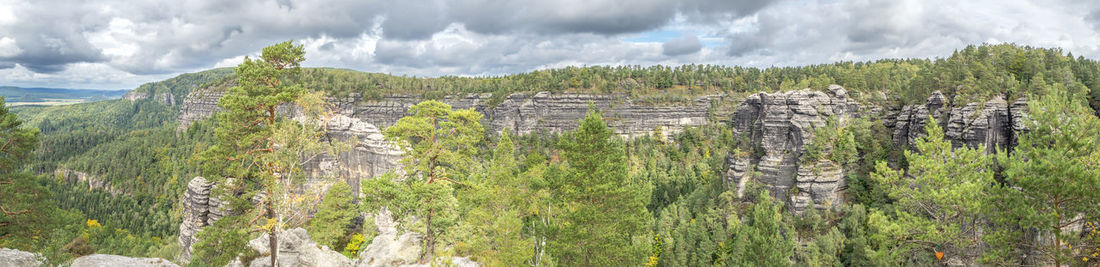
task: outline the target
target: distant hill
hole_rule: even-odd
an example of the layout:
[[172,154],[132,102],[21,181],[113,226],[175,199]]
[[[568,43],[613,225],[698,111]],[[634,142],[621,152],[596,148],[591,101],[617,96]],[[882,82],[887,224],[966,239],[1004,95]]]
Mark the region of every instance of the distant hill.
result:
[[10,86],[0,86],[0,95],[6,96],[6,102],[13,105],[50,105],[67,104],[89,102],[112,99],[117,99],[123,96],[128,90],[103,90],[81,89],[45,88],[26,88]]

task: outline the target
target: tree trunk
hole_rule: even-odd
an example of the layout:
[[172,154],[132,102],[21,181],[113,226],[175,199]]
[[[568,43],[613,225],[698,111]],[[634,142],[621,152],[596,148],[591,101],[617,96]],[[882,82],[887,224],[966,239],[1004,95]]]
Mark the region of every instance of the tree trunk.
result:
[[[277,222],[268,230],[269,238],[269,246],[271,265],[273,267],[278,267],[277,263],[278,247],[276,230],[278,227]],[[270,193],[272,193],[269,189],[268,201],[266,205],[268,219],[271,220],[276,218],[272,203],[271,204],[270,198],[274,196]]]
[[434,253],[435,243],[435,239],[432,226],[432,218],[434,214],[434,210],[430,210],[427,216],[425,221],[426,229],[426,250],[422,256],[421,263],[429,263]]

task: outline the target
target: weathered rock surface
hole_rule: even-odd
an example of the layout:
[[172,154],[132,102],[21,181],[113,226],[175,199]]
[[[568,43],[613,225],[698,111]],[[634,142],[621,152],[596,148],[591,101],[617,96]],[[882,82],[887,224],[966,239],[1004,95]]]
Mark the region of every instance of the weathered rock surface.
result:
[[893,130],[893,140],[896,145],[913,148],[917,139],[926,135],[924,129],[929,117],[935,118],[944,130],[945,139],[951,142],[955,148],[965,146],[973,148],[984,146],[987,153],[992,153],[998,149],[1007,149],[1015,146],[1016,138],[1027,130],[1022,122],[1026,113],[1026,99],[1021,98],[1010,104],[1000,96],[983,103],[952,104],[947,102],[945,96],[937,90],[926,100],[925,104],[917,105],[909,105],[887,112],[883,119],[886,127]]
[[210,192],[214,184],[201,177],[195,177],[188,184],[187,190],[181,200],[181,204],[183,215],[178,237],[182,250],[177,260],[185,264],[190,261],[193,250],[192,246],[197,240],[194,235],[203,227],[211,224],[226,214],[223,208],[224,202],[210,196]]
[[[731,121],[735,137],[749,142],[755,151],[729,155],[730,168],[727,172],[727,178],[742,195],[747,179],[755,179],[777,199],[789,203],[794,211],[799,212],[809,207],[841,204],[839,194],[844,188],[843,169],[830,162],[823,162],[808,166],[799,166],[799,159],[804,151],[804,145],[813,142],[815,128],[825,126],[828,120],[834,117],[842,123],[857,115],[860,106],[848,97],[845,89],[838,86],[831,86],[827,92],[803,90],[770,94],[762,93],[748,97],[736,110]],[[749,172],[756,172],[758,177],[750,177]]]
[[[175,106],[177,103],[175,96],[173,94],[166,92],[161,93],[155,93],[153,96],[153,100],[164,105],[171,106]],[[135,102],[141,100],[148,99],[151,95],[147,92],[140,92],[136,90],[125,93],[122,98],[130,101]]]
[[[602,95],[572,94],[552,94],[548,92],[533,93],[518,93],[507,96],[503,102],[495,105],[490,104],[491,94],[471,94],[461,97],[448,97],[441,100],[457,109],[473,108],[485,115],[484,125],[494,131],[509,129],[521,134],[536,132],[561,132],[575,128],[578,120],[584,117],[590,103],[602,111],[610,125],[621,135],[629,136],[650,133],[660,125],[669,133],[678,132],[687,126],[705,125],[711,102],[718,97],[700,97],[690,103],[673,106],[636,105],[630,98],[622,94]],[[339,113],[381,127],[387,127],[408,114],[408,108],[424,99],[409,95],[388,95],[379,100],[367,100],[354,93],[347,97],[327,99]],[[195,121],[210,117],[217,109],[217,99],[224,95],[223,91],[207,88],[193,91],[184,101],[178,118],[181,131]]]
[[[311,240],[306,230],[302,228],[296,228],[284,231],[278,233],[278,251],[277,260],[280,266],[325,267],[332,267],[353,266],[352,261],[343,255],[327,248],[320,248],[317,243]],[[249,247],[261,255],[270,255],[269,237],[266,233],[255,239],[249,241]],[[271,266],[270,257],[264,256],[252,260],[248,266],[255,267]]]
[[367,247],[361,253],[356,265],[360,267],[373,267],[409,265],[416,264],[422,252],[420,245],[420,235],[412,232],[407,232],[399,234],[396,228],[396,224],[388,211],[382,210],[376,215],[375,224],[379,233]]
[[[350,149],[335,155],[321,155],[313,160],[306,163],[304,167],[311,177],[320,177],[331,176],[348,183],[354,193],[358,191],[361,180],[381,175],[392,170],[400,170],[399,160],[403,157],[403,151],[389,142],[385,141],[379,127],[356,118],[341,115],[337,115],[325,122],[326,132],[325,141],[342,142],[354,141]],[[306,183],[318,183],[323,182],[319,178]]]
[[893,132],[892,140],[897,145],[912,149],[916,140],[926,134],[924,129],[929,117],[934,117],[945,132],[945,138],[956,147],[985,147],[987,153],[994,153],[998,149],[1008,149],[1015,146],[1016,138],[1027,130],[1022,122],[1026,116],[1026,99],[1019,99],[1010,104],[1000,96],[983,103],[951,104],[941,92],[932,93],[924,104],[892,108],[868,107],[862,110],[860,105],[847,97],[845,90],[838,86],[830,86],[827,93],[805,90],[772,94],[762,93],[748,97],[736,110],[730,122],[736,138],[749,142],[727,157],[727,179],[741,197],[747,180],[755,179],[771,192],[773,196],[788,203],[794,211],[800,212],[809,207],[825,208],[842,203],[845,186],[843,166],[825,159],[805,163],[799,162],[805,146],[813,141],[813,128],[822,127],[829,118],[834,117],[843,124],[847,119],[862,116],[882,117],[883,125]]
[[36,267],[44,263],[40,262],[33,253],[12,249],[4,248],[0,248],[0,267]]
[[167,260],[158,258],[134,258],[115,255],[97,254],[77,258],[72,261],[72,267],[177,267],[180,266]]
[[445,266],[473,267],[480,266],[480,264],[466,257],[437,257],[432,264],[420,264],[418,261],[423,250],[420,243],[421,237],[418,233],[408,232],[401,233],[396,229],[397,225],[393,220],[391,214],[383,208],[375,217],[375,225],[379,233],[367,247],[361,252],[360,256],[355,262],[356,267],[389,267],[393,266],[412,267]]
[[110,182],[95,176],[84,172],[60,168],[55,170],[54,177],[60,178],[71,184],[76,184],[87,183],[88,190],[103,190],[115,195],[121,193],[121,190],[117,190]]

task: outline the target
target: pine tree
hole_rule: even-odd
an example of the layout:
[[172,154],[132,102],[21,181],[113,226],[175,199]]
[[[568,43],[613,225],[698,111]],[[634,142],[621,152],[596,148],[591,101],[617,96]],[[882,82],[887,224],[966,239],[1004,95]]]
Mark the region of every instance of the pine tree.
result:
[[37,240],[46,236],[56,221],[53,215],[58,211],[49,191],[38,183],[38,178],[22,171],[23,165],[32,157],[32,151],[39,139],[39,131],[33,128],[23,127],[23,123],[14,113],[10,113],[3,96],[0,96],[0,247],[9,247],[26,250],[30,250]]
[[639,265],[645,262],[649,247],[644,241],[650,240],[641,234],[647,228],[651,215],[645,207],[649,198],[649,188],[642,182],[629,180],[628,167],[623,145],[604,122],[599,113],[591,108],[577,129],[565,135],[558,144],[567,165],[562,174],[555,177],[553,195],[564,209],[555,230],[554,251],[564,265],[598,266],[619,265]]
[[355,204],[350,188],[346,183],[341,181],[334,184],[329,190],[320,204],[317,212],[309,222],[308,231],[312,240],[316,241],[318,244],[327,246],[334,249],[344,248],[347,234],[348,236],[349,227],[353,219],[358,216],[358,210]]
[[487,266],[517,266],[524,265],[533,257],[534,245],[523,236],[524,222],[522,217],[530,205],[530,192],[525,173],[520,173],[514,154],[514,145],[509,134],[505,131],[498,141],[491,160],[483,178],[478,181],[471,181],[460,191],[462,204],[468,210],[463,217],[463,229],[464,235],[460,240],[468,245],[468,250],[478,261]]
[[793,229],[783,223],[781,210],[782,204],[778,203],[765,191],[760,191],[745,221],[745,225],[741,226],[737,234],[733,250],[732,260],[726,263],[731,266],[789,266],[794,252]]
[[457,201],[454,187],[465,179],[476,152],[476,146],[484,136],[484,130],[480,122],[482,115],[471,109],[453,111],[451,106],[438,101],[428,100],[409,108],[410,115],[402,118],[394,125],[385,129],[384,134],[388,140],[396,142],[406,151],[402,162],[407,177],[399,178],[392,173],[363,182],[364,208],[367,212],[374,212],[384,207],[394,211],[394,215],[400,218],[416,217],[422,222],[426,250],[420,260],[425,264],[433,258],[438,240],[448,234],[457,219]]
[[[916,142],[917,152],[906,151],[905,156],[909,165],[907,170],[892,170],[883,162],[879,162],[871,178],[883,185],[891,198],[896,200],[894,204],[896,217],[886,225],[875,225],[883,229],[882,234],[890,236],[881,238],[892,241],[899,251],[907,251],[914,253],[906,256],[912,261],[912,255],[937,250],[950,252],[945,258],[956,257],[972,259],[978,255],[961,255],[962,252],[970,252],[978,249],[981,243],[979,230],[985,220],[980,213],[981,202],[989,196],[989,188],[994,182],[991,156],[984,154],[984,147],[971,148],[963,147],[953,150],[950,142],[944,139],[944,133],[934,118],[930,118],[925,128],[927,135]],[[929,257],[916,260],[929,261],[935,259]]]
[[[218,102],[221,111],[215,115],[217,122],[214,145],[199,154],[203,167],[203,173],[216,184],[215,195],[230,202],[230,210],[246,218],[230,218],[235,224],[214,224],[221,227],[244,228],[267,233],[269,240],[270,257],[273,267],[277,264],[278,245],[277,234],[286,223],[301,223],[301,214],[292,214],[294,201],[291,190],[304,175],[300,166],[310,158],[323,152],[334,153],[346,145],[321,144],[318,123],[327,112],[320,93],[311,93],[296,83],[304,56],[304,48],[288,41],[264,48],[260,59],[256,60],[247,57],[235,70],[238,82]],[[211,242],[199,242],[196,249],[214,250],[219,246],[227,250],[209,252],[235,255],[245,249],[215,244]],[[279,111],[280,106],[295,104],[305,119],[296,120],[284,117]],[[240,240],[223,240],[229,237],[239,238],[243,235],[220,235],[216,238],[230,244],[238,244]],[[236,231],[231,229],[215,229],[210,231]],[[219,261],[210,265],[225,265]]]
[[984,258],[994,264],[1030,264],[1059,266],[1091,263],[1100,260],[1100,238],[1095,223],[1100,220],[1100,171],[1100,121],[1086,105],[1079,95],[1067,93],[1064,88],[1046,88],[1053,92],[1030,103],[1026,123],[1028,132],[1019,138],[1019,142],[1012,154],[1001,152],[996,160],[1003,165],[1004,183],[996,188],[996,194],[986,202],[996,226],[985,237],[993,248]]

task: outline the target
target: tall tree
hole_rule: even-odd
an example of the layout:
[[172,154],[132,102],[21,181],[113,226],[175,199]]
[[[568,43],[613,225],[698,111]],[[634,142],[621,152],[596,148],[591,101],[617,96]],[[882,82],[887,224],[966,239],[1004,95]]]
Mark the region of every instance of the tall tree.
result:
[[532,206],[527,173],[521,173],[514,155],[515,146],[508,133],[504,132],[498,141],[491,160],[488,164],[487,169],[476,176],[482,176],[469,182],[459,192],[463,207],[468,209],[463,217],[462,239],[468,246],[469,252],[480,262],[488,266],[516,266],[525,265],[533,256],[534,244],[523,236],[525,212]]
[[311,238],[319,244],[335,249],[343,248],[346,244],[346,237],[353,219],[359,215],[349,186],[344,182],[340,181],[335,183],[329,190],[322,201],[315,216],[310,220],[308,228]]
[[0,243],[0,247],[11,247],[29,250],[37,239],[46,235],[48,230],[54,222],[54,214],[57,208],[53,203],[50,193],[38,183],[37,178],[30,174],[22,171],[23,166],[32,155],[32,151],[38,141],[39,131],[33,128],[23,127],[23,123],[14,113],[10,113],[3,96],[0,96],[0,197]]
[[[894,170],[889,168],[885,162],[879,162],[871,178],[883,185],[891,198],[895,199],[896,219],[885,225],[877,225],[893,231],[881,231],[891,236],[884,240],[894,240],[898,249],[915,253],[938,251],[948,253],[945,258],[957,257],[966,260],[974,260],[978,255],[961,255],[965,252],[973,252],[981,246],[980,229],[985,220],[980,213],[981,202],[989,196],[989,187],[995,182],[991,156],[984,154],[984,147],[973,148],[965,147],[953,149],[951,143],[944,139],[944,133],[934,118],[930,118],[925,128],[927,135],[916,142],[917,152],[907,151],[905,155],[909,165],[907,170]],[[930,257],[922,261],[932,261]]]
[[565,170],[555,177],[553,195],[564,209],[556,226],[553,247],[562,265],[598,266],[619,265],[640,265],[644,263],[649,247],[643,233],[650,223],[651,215],[646,208],[651,189],[641,181],[633,181],[629,179],[628,165],[623,143],[616,138],[611,128],[605,124],[599,112],[590,108],[577,129],[565,135],[558,144],[567,165]]
[[421,258],[422,263],[430,261],[434,255],[436,246],[440,238],[446,235],[457,219],[457,200],[454,195],[454,187],[465,179],[470,165],[477,151],[476,145],[482,141],[484,130],[480,122],[482,115],[472,109],[453,110],[450,105],[429,99],[409,108],[410,115],[402,118],[394,125],[385,129],[384,134],[388,140],[396,142],[406,152],[402,162],[406,176],[402,179],[389,175],[363,182],[364,207],[369,213],[385,207],[393,210],[395,216],[407,218],[416,217],[422,221],[426,248]]
[[[218,185],[216,195],[230,201],[232,211],[250,219],[231,219],[226,222],[237,222],[223,227],[251,228],[255,231],[265,232],[268,236],[272,267],[277,265],[278,244],[277,234],[285,223],[299,223],[302,218],[286,213],[291,210],[289,193],[294,181],[304,177],[301,167],[302,163],[323,152],[333,153],[339,146],[323,145],[320,141],[319,122],[323,122],[326,111],[320,93],[310,93],[296,83],[300,70],[300,63],[305,59],[303,47],[288,41],[263,48],[260,59],[256,60],[247,57],[235,70],[238,82],[217,102],[222,111],[216,114],[215,144],[199,154],[203,164],[203,173]],[[280,113],[280,106],[296,105],[303,114],[302,119],[291,119]],[[219,251],[225,254],[235,255],[237,251]],[[238,237],[242,235],[222,235],[218,239],[228,236]],[[225,263],[210,263],[219,266]]]
[[[1095,225],[1100,219],[1100,121],[1087,106],[1080,95],[1071,94],[1060,88],[1046,88],[1050,93],[1029,104],[1028,118],[1025,122],[1029,132],[1023,135],[1012,154],[1000,153],[997,159],[1003,166],[1004,183],[997,187],[993,198],[987,201],[993,220],[998,227],[989,230],[986,239],[993,247],[984,259],[997,264],[1031,264],[1061,266],[1065,264],[1083,264],[1100,260],[1096,255],[1100,252],[1100,236]],[[1029,262],[1028,258],[1038,258],[1038,261]]]
[[767,191],[762,190],[758,195],[743,225],[738,231],[733,249],[732,261],[725,262],[732,266],[789,266],[794,251],[793,230],[782,221],[783,217],[781,212],[782,204],[774,200]]

